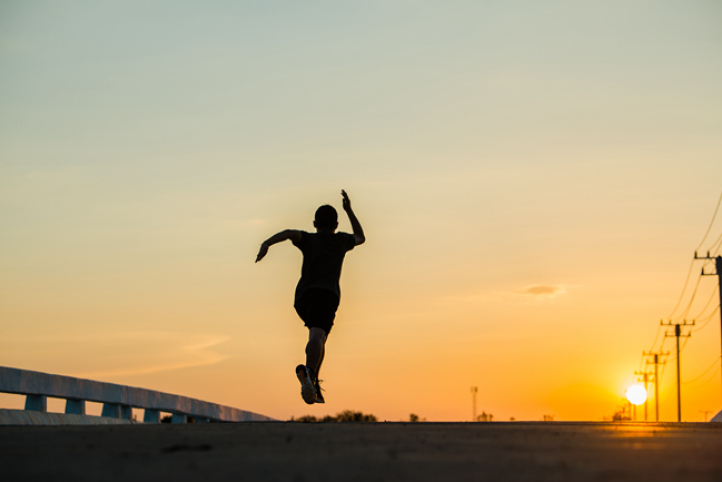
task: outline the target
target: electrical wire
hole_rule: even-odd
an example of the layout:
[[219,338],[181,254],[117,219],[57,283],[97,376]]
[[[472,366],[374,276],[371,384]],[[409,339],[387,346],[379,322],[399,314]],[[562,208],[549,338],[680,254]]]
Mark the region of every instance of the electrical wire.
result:
[[697,278],[697,282],[694,289],[689,302],[687,306],[683,312],[676,319],[675,317],[675,321],[685,318],[688,315],[693,303],[699,287],[699,286],[702,279],[701,273]]
[[721,194],[716,207],[711,221],[706,233],[705,234],[702,240],[699,245],[696,249],[695,251],[698,251],[704,243],[704,242],[709,234],[711,229],[713,225],[717,214],[721,203],[722,203],[722,192]]
[[[720,359],[718,358],[701,374],[697,377],[691,380],[685,382],[681,382],[684,384],[689,384],[694,382],[706,375],[713,367],[717,366],[718,370],[720,368],[719,361],[720,363]],[[716,375],[716,370],[715,373]]]
[[699,385],[695,386],[695,388],[700,388],[704,386],[716,378],[717,375],[722,367],[722,366],[718,365],[716,370],[712,373],[706,381]]
[[656,333],[654,340],[654,341],[650,350],[650,352],[653,352],[656,345],[658,338],[659,340],[659,335],[663,325],[659,324]]
[[690,265],[683,287],[682,291],[678,300],[674,308],[670,314],[667,318],[670,320],[679,307],[684,297],[690,278],[694,264],[694,258]]
[[722,247],[722,233],[721,233],[717,240],[713,243],[709,251],[713,252],[712,253],[712,256],[715,256],[719,254],[720,247]]
[[697,316],[693,317],[694,320],[698,319],[702,317],[704,312],[705,312],[715,297],[719,288],[717,284],[714,288],[709,300],[708,301],[704,307]]
[[[674,316],[682,301],[687,288],[694,264],[695,259],[693,259],[690,265],[686,279],[681,293],[679,299],[674,308],[670,314],[667,318],[670,319]],[[720,205],[722,202],[722,193],[721,193],[711,221],[709,226],[702,240],[699,245],[694,252],[699,251],[710,232],[716,218]]]
[[704,322],[701,325],[697,326],[690,331],[694,332],[697,332],[701,330],[708,325],[714,316],[720,308],[719,304],[715,309],[710,315],[705,318],[699,320]]

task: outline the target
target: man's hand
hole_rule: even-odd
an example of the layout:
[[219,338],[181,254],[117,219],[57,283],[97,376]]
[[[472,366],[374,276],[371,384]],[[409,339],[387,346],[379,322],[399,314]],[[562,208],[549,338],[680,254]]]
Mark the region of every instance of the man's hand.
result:
[[352,211],[350,199],[344,189],[341,192],[343,199],[342,203],[343,205],[343,209],[348,213],[351,209]]
[[295,243],[300,243],[303,236],[301,231],[287,229],[272,236],[262,243],[256,258],[256,263],[265,257],[269,249],[269,247],[280,242],[290,239]]
[[362,228],[352,209],[350,200],[345,190],[342,190],[341,193],[343,197],[343,208],[346,212],[349,218],[350,222],[352,226],[354,236],[356,241],[356,245],[364,244],[365,240],[365,236]]
[[269,246],[264,242],[261,246],[257,255],[256,262],[255,260],[256,263],[263,259],[267,253],[269,248]]

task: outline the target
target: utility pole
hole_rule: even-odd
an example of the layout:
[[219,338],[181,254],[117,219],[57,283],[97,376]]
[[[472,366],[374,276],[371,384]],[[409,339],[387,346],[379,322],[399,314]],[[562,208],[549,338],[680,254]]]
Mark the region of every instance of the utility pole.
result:
[[472,398],[473,410],[473,416],[472,421],[474,422],[478,421],[477,420],[476,397],[478,392],[478,387],[475,386],[471,387]]
[[[710,256],[710,252],[708,251],[706,256],[702,257],[698,256],[696,251],[695,254],[695,258],[693,259],[715,260],[716,273],[705,273],[702,267],[702,276],[718,276],[719,289],[718,291],[720,299],[719,312],[720,310],[721,334],[722,337],[722,256],[712,257]],[[720,361],[722,365],[722,344],[721,346],[721,354]]]
[[[643,377],[637,381],[643,381],[644,385],[645,392],[647,392],[648,384],[654,374],[645,370],[645,372],[635,371],[635,375]],[[648,420],[648,403],[649,397],[647,396],[645,400],[644,407],[644,421],[647,422]]]
[[670,352],[662,352],[658,353],[648,352],[643,352],[643,355],[649,357],[653,357],[653,361],[651,363],[648,358],[646,362],[647,365],[651,364],[655,364],[654,371],[653,379],[655,386],[655,421],[659,423],[659,376],[658,369],[659,365],[663,365],[666,364],[666,360],[661,362],[660,358],[668,356]]
[[674,334],[665,333],[665,338],[674,336],[676,339],[676,364],[677,386],[677,402],[678,422],[681,422],[681,391],[680,347],[680,337],[691,337],[691,334],[681,335],[681,326],[691,326],[695,325],[695,321],[693,319],[692,323],[687,323],[687,319],[682,323],[672,324],[671,319],[667,324],[662,321],[659,323],[663,326],[674,326],[675,330]]

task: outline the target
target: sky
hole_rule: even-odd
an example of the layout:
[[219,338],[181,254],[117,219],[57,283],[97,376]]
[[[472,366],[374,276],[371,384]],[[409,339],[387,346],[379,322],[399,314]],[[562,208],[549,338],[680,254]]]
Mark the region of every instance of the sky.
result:
[[[407,420],[411,412],[430,421],[464,421],[473,418],[471,387],[478,387],[477,408],[499,420],[601,420],[612,416],[645,363],[641,352],[674,350],[674,338],[665,338],[659,320],[698,320],[681,353],[683,421],[701,421],[722,409],[721,343],[716,276],[698,276],[704,262],[692,260],[695,249],[720,253],[722,213],[713,218],[722,187],[722,5],[714,1],[574,1],[155,2],[9,1],[0,5],[0,365],[162,390],[260,413],[279,419],[356,410],[390,421]],[[326,404],[306,406],[293,370],[303,360],[307,331],[293,310],[293,292],[300,273],[301,253],[289,243],[275,245],[261,263],[253,264],[260,242],[286,227],[311,231],[314,209],[329,202],[340,211],[340,231],[352,230],[341,209],[341,188],[348,192],[368,241],[347,254],[341,281],[342,301],[328,344],[322,375]],[[660,384],[660,419],[676,420],[675,353],[671,353]],[[23,397],[0,394],[0,407],[22,408]],[[62,401],[50,401],[50,410],[63,411]]]

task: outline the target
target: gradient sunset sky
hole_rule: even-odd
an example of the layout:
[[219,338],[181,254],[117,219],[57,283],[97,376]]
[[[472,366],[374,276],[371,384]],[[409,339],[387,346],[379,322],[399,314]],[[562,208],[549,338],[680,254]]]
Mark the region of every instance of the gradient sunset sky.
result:
[[[701,278],[693,306],[684,314],[703,263],[694,264],[688,289],[674,314],[696,248],[700,246],[722,191],[722,8],[718,1],[566,1],[162,2],[2,1],[0,14],[0,365],[107,381],[182,394],[283,419],[306,414],[325,415],[351,409],[375,414],[381,420],[406,420],[410,412],[435,422],[471,419],[471,386],[479,387],[477,407],[501,420],[540,420],[545,413],[559,420],[600,420],[613,414],[640,365],[642,350],[660,349],[659,320],[668,316],[704,319],[715,308],[715,277]],[[341,210],[341,188],[348,191],[368,241],[348,254],[341,283],[343,296],[322,372],[327,403],[310,407],[303,403],[293,367],[302,362],[307,331],[291,307],[302,256],[289,242],[272,247],[266,260],[253,264],[260,242],[283,228],[311,230],[314,209],[328,202],[339,209],[341,231],[352,229]],[[684,421],[698,421],[722,408],[719,312],[686,342],[682,362]],[[669,358],[661,387],[662,420],[676,419],[673,357]],[[699,250],[719,249],[722,212]],[[21,408],[22,397],[3,395],[0,407]]]

